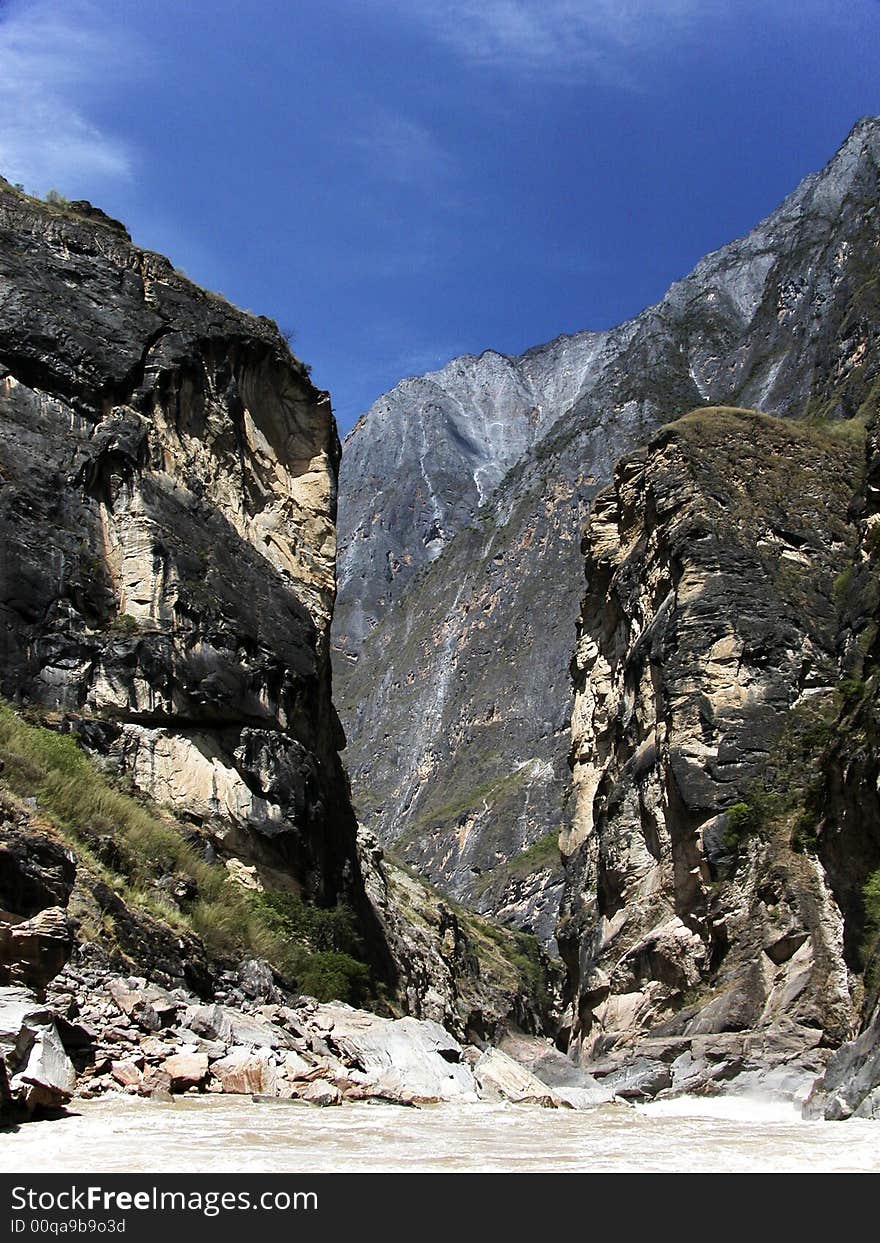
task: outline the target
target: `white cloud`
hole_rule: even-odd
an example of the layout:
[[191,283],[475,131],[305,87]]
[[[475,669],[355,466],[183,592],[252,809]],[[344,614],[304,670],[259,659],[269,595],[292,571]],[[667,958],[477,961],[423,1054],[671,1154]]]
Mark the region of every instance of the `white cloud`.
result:
[[351,139],[369,175],[379,181],[431,190],[448,181],[455,171],[455,162],[429,128],[417,122],[385,109],[379,109],[363,119]]
[[620,77],[633,53],[649,50],[686,36],[696,25],[724,10],[727,0],[408,0],[402,9],[428,26],[434,36],[466,60],[484,66],[512,68],[526,72],[567,76],[588,70]]
[[101,27],[102,11],[86,0],[34,0],[22,2],[0,6],[0,172],[10,181],[23,183],[27,189],[41,193],[54,186],[70,196],[85,192],[96,180],[124,178],[130,175],[133,155],[124,141],[98,128],[88,117],[89,83],[105,82],[131,64]]
[[736,22],[755,16],[759,22],[783,22],[787,26],[826,21],[833,10],[834,20],[856,20],[874,0],[851,0],[847,6],[827,6],[827,0],[374,0],[374,4],[393,8],[402,19],[415,20],[466,63],[564,82],[589,76],[623,86],[638,87],[640,63],[651,56],[661,57],[684,41],[695,38],[703,42],[724,36],[724,20]]

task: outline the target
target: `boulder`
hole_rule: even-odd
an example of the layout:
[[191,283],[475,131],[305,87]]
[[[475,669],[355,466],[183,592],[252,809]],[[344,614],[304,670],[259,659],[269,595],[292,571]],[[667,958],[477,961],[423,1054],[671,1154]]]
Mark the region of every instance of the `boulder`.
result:
[[66,913],[59,907],[50,907],[25,920],[14,920],[10,918],[0,921],[0,980],[13,985],[18,984],[41,991],[59,974],[69,957],[73,944],[71,928]]
[[669,1064],[646,1057],[635,1057],[631,1062],[599,1079],[600,1086],[616,1096],[626,1100],[649,1100],[672,1085],[672,1072]]
[[27,1033],[32,1033],[35,1029],[50,1025],[53,1021],[53,1011],[44,1004],[37,1001],[33,994],[21,987],[0,987],[0,1053],[8,1054],[17,1050],[22,1040],[27,1042]]
[[53,1110],[67,1103],[73,1094],[77,1074],[65,1051],[54,1023],[23,1028],[22,1035],[31,1039],[25,1040],[26,1054],[7,1060],[7,1072],[11,1071],[9,1086],[11,1098],[31,1113],[37,1110]]
[[552,1108],[557,1107],[557,1101],[546,1085],[508,1055],[497,1048],[491,1048],[486,1050],[475,1065],[473,1073],[481,1099],[493,1101],[508,1101],[519,1104],[531,1104]]
[[120,1060],[111,1062],[111,1075],[122,1087],[135,1086],[140,1086],[143,1080],[142,1070],[131,1060]]
[[191,1045],[195,1051],[206,1054],[211,1061],[221,1058],[228,1052],[228,1047],[223,1041],[206,1039],[191,1029],[183,1027],[169,1029],[168,1036],[178,1044]]
[[276,1095],[278,1083],[278,1074],[272,1060],[270,1050],[238,1046],[231,1050],[228,1055],[214,1062],[211,1067],[211,1075],[224,1093],[272,1096]]
[[169,1077],[172,1092],[183,1092],[193,1087],[200,1087],[208,1073],[208,1056],[203,1053],[181,1052],[168,1058],[162,1063],[161,1072]]
[[872,1118],[880,1116],[880,1009],[869,1026],[854,1040],[844,1043],[833,1055],[829,1061],[823,1077],[817,1081],[803,1108],[803,1117],[812,1119],[841,1120],[854,1116]]
[[244,962],[238,970],[238,982],[243,993],[248,997],[255,1000],[266,1001],[274,999],[278,994],[274,981],[272,970],[265,961],[258,959],[252,959]]
[[[285,1078],[292,1081],[315,1076],[316,1071],[325,1069],[324,1067],[316,1066],[313,1060],[308,1060],[299,1053],[292,1050],[283,1054],[280,1061],[280,1069]],[[329,1067],[325,1068],[329,1071]]]
[[323,1107],[339,1105],[343,1099],[343,1094],[338,1086],[322,1080],[316,1080],[306,1085],[298,1094],[299,1099],[305,1100],[314,1105]]
[[141,1088],[142,1093],[157,1099],[170,1099],[171,1091],[171,1078],[164,1070],[156,1067],[148,1067],[144,1073]]
[[165,1058],[172,1055],[174,1051],[173,1047],[167,1040],[156,1036],[151,1035],[143,1038],[140,1042],[140,1047],[141,1051],[146,1057],[153,1058]]
[[119,1009],[130,1019],[144,1030],[150,1032],[156,1032],[173,1024],[181,1005],[167,991],[138,978],[113,979],[107,984],[108,991]]
[[464,1060],[462,1046],[436,1022],[409,1018],[392,1020],[337,1004],[319,1006],[309,1017],[309,1022],[330,1048],[345,1064],[362,1070],[375,1095],[394,1100],[429,1101],[476,1099],[474,1075]]
[[551,1088],[568,1088],[580,1091],[601,1091],[597,1080],[569,1057],[559,1051],[550,1040],[516,1033],[507,1033],[500,1043],[499,1048],[516,1062],[527,1069],[540,1081]]
[[53,1110],[66,1103],[72,1095],[76,1078],[75,1070],[66,1052],[54,1020],[54,1013],[23,988],[3,987],[0,991],[0,1058],[4,1066],[4,1086],[0,1094],[0,1111],[8,1117],[46,1109]]
[[227,1045],[246,1045],[257,1048],[289,1048],[292,1040],[283,1029],[275,1025],[244,1014],[231,1008],[215,1004],[190,1007],[186,1012],[186,1024],[194,1032],[208,1040],[219,1041]]

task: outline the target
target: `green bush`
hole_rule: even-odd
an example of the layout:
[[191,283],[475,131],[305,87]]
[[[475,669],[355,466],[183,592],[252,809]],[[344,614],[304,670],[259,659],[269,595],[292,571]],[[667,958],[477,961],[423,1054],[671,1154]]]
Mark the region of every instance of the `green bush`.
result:
[[838,685],[838,689],[844,700],[849,703],[860,699],[864,696],[866,688],[866,682],[862,679],[850,677],[842,680]]
[[253,900],[263,922],[285,940],[307,944],[316,951],[340,952],[359,952],[361,948],[355,915],[351,908],[342,904],[327,909],[306,903],[298,896],[287,892],[266,892],[255,896]]
[[109,628],[115,632],[125,635],[132,634],[139,630],[139,624],[135,618],[128,614],[124,613],[119,613],[112,621]]
[[255,916],[259,923],[273,938],[277,947],[274,960],[281,971],[295,981],[300,990],[323,1001],[340,1000],[356,1005],[370,996],[371,978],[369,969],[362,959],[363,949],[354,912],[345,903],[326,908],[306,903],[297,894],[275,891],[252,895],[251,900]]
[[868,988],[874,991],[880,984],[880,868],[869,875],[862,889],[862,897],[864,920],[864,928],[860,954],[863,967],[866,973],[865,977]]
[[866,932],[875,937],[880,933],[880,868],[869,875],[862,892]]
[[736,852],[747,837],[756,833],[760,830],[764,822],[762,810],[759,806],[745,802],[738,802],[726,810],[727,823],[723,835],[723,845],[732,852]]
[[358,1005],[369,997],[371,982],[369,968],[365,964],[344,953],[336,952],[320,952],[306,955],[302,960],[297,971],[297,981],[300,991],[322,1002],[340,1000]]

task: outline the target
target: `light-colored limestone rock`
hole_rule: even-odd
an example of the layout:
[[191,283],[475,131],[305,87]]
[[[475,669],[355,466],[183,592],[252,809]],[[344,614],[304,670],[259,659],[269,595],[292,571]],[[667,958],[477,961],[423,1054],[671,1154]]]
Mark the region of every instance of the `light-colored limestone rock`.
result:
[[539,1105],[546,1108],[556,1107],[558,1103],[553,1094],[544,1083],[498,1048],[490,1048],[484,1052],[473,1068],[474,1077],[477,1084],[480,1097],[486,1100],[505,1100],[513,1103]]
[[419,1100],[475,1100],[474,1082],[471,1070],[464,1062],[462,1046],[438,1024],[429,1020],[404,1019],[390,1020],[342,1005],[326,1005],[318,1008],[311,1017],[311,1026],[344,1061],[363,1070],[375,1094],[395,1098]]

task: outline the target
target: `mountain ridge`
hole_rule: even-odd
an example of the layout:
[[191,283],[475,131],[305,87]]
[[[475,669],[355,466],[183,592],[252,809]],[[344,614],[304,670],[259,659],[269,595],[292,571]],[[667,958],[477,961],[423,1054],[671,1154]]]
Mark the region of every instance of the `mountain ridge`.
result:
[[[855,414],[870,385],[863,352],[876,337],[878,317],[868,288],[876,257],[880,122],[864,117],[823,169],[810,175],[749,233],[706,256],[659,301],[622,325],[601,333],[565,334],[512,360],[560,361],[560,374],[542,390],[547,399],[529,426],[535,395],[510,384],[510,358],[501,367],[505,383],[492,390],[502,356],[490,351],[468,358],[485,361],[474,428],[484,427],[487,409],[503,414],[505,436],[490,465],[499,479],[489,499],[473,484],[473,465],[447,432],[474,411],[453,395],[438,399],[435,377],[460,378],[459,359],[432,375],[429,394],[419,378],[405,381],[379,400],[346,442],[340,481],[340,595],[334,631],[338,701],[349,741],[347,757],[360,814],[385,842],[403,840],[406,858],[452,894],[540,929],[549,942],[558,873],[545,869],[537,897],[518,894],[498,878],[502,891],[487,894],[486,877],[563,824],[567,773],[557,754],[568,716],[568,641],[563,632],[577,617],[577,545],[592,497],[610,477],[615,461],[668,420],[700,404],[744,405],[787,416],[838,417]],[[538,779],[518,783],[519,799],[497,797],[525,763],[533,766]],[[545,808],[514,829],[510,820],[525,794]],[[543,590],[529,547],[541,549],[543,577],[555,585]],[[508,667],[484,687],[486,662]],[[428,492],[445,521],[433,531]],[[431,783],[451,788],[457,797],[431,797]],[[474,733],[492,737],[475,756]],[[487,785],[498,807],[482,811]],[[417,743],[412,761],[404,755],[403,739]],[[521,693],[518,707],[509,694],[514,678]],[[508,725],[487,732],[494,715]]]

